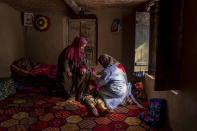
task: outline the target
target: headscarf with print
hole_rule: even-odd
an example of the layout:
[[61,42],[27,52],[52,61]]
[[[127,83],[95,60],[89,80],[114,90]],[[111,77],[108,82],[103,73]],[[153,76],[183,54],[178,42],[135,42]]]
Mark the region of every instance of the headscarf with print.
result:
[[111,64],[116,64],[114,63],[118,62],[116,59],[107,54],[103,54],[102,56],[101,54],[98,60],[99,62],[104,68]]
[[125,69],[121,63],[120,65],[120,62],[116,60],[116,59],[111,56],[107,54],[104,54],[100,56],[98,60],[99,62],[104,68],[111,64],[114,64],[125,73],[126,73]]
[[81,60],[83,59],[84,55],[84,50],[80,48],[85,44],[87,44],[87,42],[85,38],[83,37],[79,37],[77,36],[74,40],[72,44],[71,45],[67,47],[65,56],[69,58],[72,60],[74,60],[75,66],[76,66],[78,67]]

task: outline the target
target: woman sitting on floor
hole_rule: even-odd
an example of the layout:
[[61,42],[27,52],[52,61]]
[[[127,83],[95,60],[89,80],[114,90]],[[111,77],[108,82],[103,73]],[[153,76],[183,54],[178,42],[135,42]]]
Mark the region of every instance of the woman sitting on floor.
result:
[[122,104],[126,104],[128,96],[127,78],[125,70],[123,66],[116,60],[112,57],[108,55],[104,54],[106,55],[101,55],[99,58],[99,63],[105,68],[99,73],[100,77],[99,77],[95,75],[89,71],[87,69],[84,65],[80,69],[80,79],[78,79],[78,84],[77,89],[76,100],[80,101],[89,107],[92,112],[95,116],[98,116],[99,114],[97,110],[101,111],[101,115],[104,115],[109,112],[109,109],[114,110],[118,105]]
[[113,58],[107,55],[101,55],[98,60],[101,65],[102,65],[104,69],[97,74],[102,76],[95,79],[95,82],[96,84],[101,86],[98,91],[99,95],[103,100],[104,101],[107,108],[112,110],[116,108],[118,105],[123,104],[124,104],[127,99],[128,95],[128,91],[126,74],[124,73],[122,69],[118,68],[118,67],[115,62],[113,64],[111,58]]
[[[99,61],[104,68],[111,65],[115,65],[118,69],[120,69],[123,74],[124,78],[124,79],[125,80],[121,81],[125,83],[126,81],[127,89],[126,96],[124,100],[120,103],[122,105],[135,103],[138,107],[143,108],[145,108],[140,104],[139,104],[137,100],[135,98],[131,92],[132,88],[132,86],[130,82],[128,82],[127,75],[125,69],[121,63],[111,56],[107,54],[104,54],[99,57]],[[115,74],[114,77],[117,76],[115,77],[117,78],[112,78],[117,81],[118,79],[122,79],[117,77],[119,76],[118,75],[116,76]],[[111,78],[112,76],[114,74],[111,74]],[[118,74],[120,75],[122,74],[120,73]],[[111,82],[114,83],[116,82]]]
[[117,60],[113,57],[107,54],[104,54],[100,56],[100,58],[104,58],[108,60],[106,61],[109,61],[109,64],[113,64],[115,65],[120,69],[121,69],[123,73],[126,80],[127,82],[127,76],[126,71],[122,64]]

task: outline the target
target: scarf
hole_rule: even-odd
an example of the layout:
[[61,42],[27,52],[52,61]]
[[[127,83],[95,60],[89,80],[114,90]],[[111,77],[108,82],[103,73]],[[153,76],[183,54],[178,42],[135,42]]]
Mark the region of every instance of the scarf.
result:
[[80,60],[81,61],[84,57],[84,50],[80,48],[85,44],[87,44],[87,42],[85,38],[83,37],[76,37],[71,45],[69,45],[66,49],[66,54],[65,52],[66,57],[71,59],[73,61],[74,59],[74,62],[75,66],[79,67]]

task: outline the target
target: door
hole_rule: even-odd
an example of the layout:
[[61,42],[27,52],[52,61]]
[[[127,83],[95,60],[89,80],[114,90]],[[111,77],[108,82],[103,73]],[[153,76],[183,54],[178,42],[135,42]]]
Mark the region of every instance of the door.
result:
[[85,56],[87,60],[87,65],[90,66],[94,66],[96,63],[97,50],[96,41],[96,20],[94,19],[70,19],[69,22],[69,34],[68,32],[69,38],[69,44],[72,44],[73,41],[76,36],[80,36],[85,37],[88,42],[87,46],[85,48]]

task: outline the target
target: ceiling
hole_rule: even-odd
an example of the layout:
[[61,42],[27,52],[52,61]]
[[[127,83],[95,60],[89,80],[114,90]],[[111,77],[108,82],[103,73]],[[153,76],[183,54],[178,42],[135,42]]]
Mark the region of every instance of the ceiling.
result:
[[[11,6],[17,9],[17,10],[24,11],[64,11],[68,9],[68,5],[65,4],[64,0],[1,0],[7,3]],[[143,3],[149,0],[74,0],[78,5],[83,7],[87,9],[92,8],[109,7],[129,7],[138,5]]]
[[100,7],[126,7],[124,6],[128,7],[133,6],[147,2],[149,0],[73,0],[77,3],[82,6],[93,8]]
[[21,11],[64,11],[68,9],[68,7],[65,3],[64,0],[2,0],[7,3],[14,8]]

